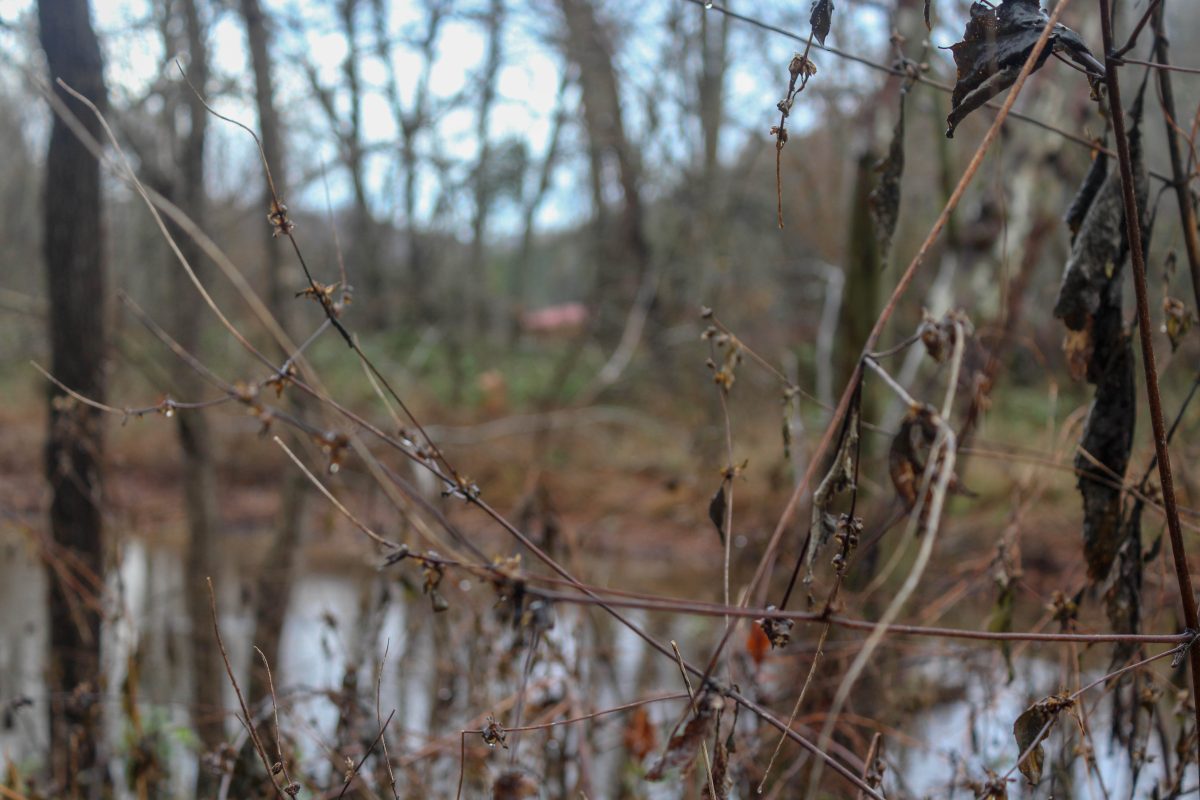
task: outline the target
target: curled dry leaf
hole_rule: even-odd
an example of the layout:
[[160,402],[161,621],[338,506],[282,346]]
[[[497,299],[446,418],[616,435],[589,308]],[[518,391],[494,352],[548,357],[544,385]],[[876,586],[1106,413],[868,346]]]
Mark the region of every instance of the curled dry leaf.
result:
[[726,536],[725,527],[725,519],[728,506],[728,492],[731,479],[727,477],[723,477],[718,489],[711,499],[708,508],[708,515],[717,530],[721,544],[724,545]]
[[1058,713],[1073,706],[1073,702],[1069,697],[1061,695],[1053,695],[1032,705],[1021,714],[1014,723],[1013,730],[1019,752],[1023,754],[1029,750],[1029,754],[1017,765],[1030,784],[1036,785],[1040,781],[1044,760],[1044,752],[1040,742],[1048,731],[1048,727],[1057,717]]
[[927,352],[936,363],[943,363],[953,352],[959,326],[966,337],[974,334],[974,327],[964,311],[949,311],[939,320],[935,320],[926,309],[922,309],[923,320],[917,332]]
[[813,4],[810,19],[810,24],[814,38],[823,46],[831,28],[832,14],[834,7],[832,0],[815,0]]
[[[947,137],[951,138],[962,119],[996,95],[1013,85],[1048,21],[1048,14],[1041,8],[1039,0],[1002,0],[998,8],[988,3],[977,2],[972,4],[962,40],[951,46],[957,70],[957,78],[952,97],[952,109],[947,118]],[[1103,65],[1093,56],[1077,33],[1061,24],[1057,24],[1033,69],[1040,69],[1053,53],[1061,53],[1080,65],[1093,82],[1105,75]]]
[[[1122,307],[1122,292],[1129,247],[1120,174],[1116,169],[1107,169],[1098,156],[1066,216],[1074,237],[1053,313],[1068,327],[1064,347],[1071,374],[1095,384],[1096,390],[1075,461],[1084,511],[1083,529],[1084,551],[1090,580],[1101,581],[1108,575],[1126,536],[1121,519],[1122,483],[1129,460],[1136,416],[1136,391],[1132,345],[1125,331]],[[1133,165],[1135,195],[1142,215],[1142,229],[1148,230],[1146,215],[1148,182],[1142,155],[1140,124],[1144,94],[1140,92],[1128,115],[1131,122],[1129,138]],[[1102,182],[1096,173],[1102,168],[1107,170]]]
[[[790,640],[790,634],[795,622],[791,619],[776,617],[767,617],[756,620],[756,626],[760,627],[767,638],[772,648],[784,648]],[[777,608],[773,605],[768,605],[766,609],[769,613]]]
[[623,743],[631,758],[636,762],[640,763],[657,745],[657,738],[655,729],[645,706],[638,706],[631,714],[627,725],[623,733]]
[[[907,511],[912,511],[917,504],[919,491],[926,471],[931,450],[936,440],[938,431],[938,413],[931,405],[923,404],[910,408],[891,444],[889,452],[889,472],[894,486]],[[971,496],[971,492],[962,487],[957,476],[952,474],[947,489],[953,493]],[[939,453],[939,463],[943,456]]]
[[[1072,331],[1083,331],[1100,306],[1104,290],[1123,273],[1129,250],[1119,169],[1107,169],[1107,159],[1096,157],[1088,175],[1073,201],[1066,216],[1073,233],[1072,244],[1053,312]],[[1130,122],[1129,138],[1136,196],[1145,224],[1148,190],[1148,179],[1142,155],[1140,124],[1143,102],[1140,94],[1127,115]],[[1106,170],[1102,184],[1097,174],[1100,170]]]
[[830,468],[813,496],[810,526],[810,536],[806,562],[807,569],[806,582],[811,582],[813,575],[813,566],[819,552],[837,530],[837,517],[831,510],[832,503],[841,494],[856,489],[859,448],[862,385],[860,381],[847,410],[840,434],[839,444]]
[[673,736],[669,742],[665,753],[646,775],[648,781],[658,781],[663,779],[667,772],[678,770],[682,776],[686,776],[694,765],[700,749],[706,746],[706,741],[713,728],[718,713],[723,706],[723,700],[718,694],[707,692],[696,699],[696,710],[682,731]]
[[887,155],[876,167],[879,174],[879,181],[869,194],[867,199],[868,209],[874,225],[879,248],[879,264],[886,266],[892,240],[897,224],[901,199],[901,181],[905,165],[904,138],[906,90],[900,92],[898,116]]
[[928,32],[931,32],[932,28],[931,20],[932,14],[932,0],[924,0],[923,15],[924,22]]
[[517,771],[510,771],[501,774],[495,781],[492,788],[492,800],[523,800],[540,796],[539,785],[530,777]]

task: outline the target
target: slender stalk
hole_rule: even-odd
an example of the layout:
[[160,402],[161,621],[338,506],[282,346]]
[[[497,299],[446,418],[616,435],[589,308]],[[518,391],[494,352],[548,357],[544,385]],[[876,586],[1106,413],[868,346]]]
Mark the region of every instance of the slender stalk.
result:
[[[1160,397],[1151,326],[1140,216],[1135,194],[1130,146],[1124,120],[1116,58],[1113,54],[1113,36],[1110,0],[1098,0],[1106,60],[1106,76],[1114,135],[1120,168],[1127,233],[1134,276],[1139,332],[1162,496],[1176,574],[1186,625],[1192,631],[1200,629],[1200,618],[1190,576],[1176,501],[1166,430]],[[1191,665],[1192,694],[1197,727],[1200,731],[1200,649],[1192,648],[1188,652]]]
[[[1180,150],[1172,80],[1169,69],[1159,69],[1157,75],[1161,107],[1164,115],[1168,150],[1172,171],[1173,183],[1180,211],[1181,221],[1196,305],[1200,310],[1200,240],[1195,209],[1192,202],[1188,177]],[[1169,43],[1165,33],[1164,4],[1160,3],[1156,8],[1153,20],[1155,58],[1164,66],[1169,65]]]

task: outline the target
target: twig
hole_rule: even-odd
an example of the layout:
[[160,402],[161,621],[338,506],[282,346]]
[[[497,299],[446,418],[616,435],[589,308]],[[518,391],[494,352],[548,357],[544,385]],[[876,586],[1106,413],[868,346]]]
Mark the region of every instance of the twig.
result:
[[282,440],[278,435],[272,438],[304,474],[333,505],[341,513],[373,541],[389,549],[399,549],[400,545],[382,537],[360,520],[340,502],[304,464]]
[[271,671],[266,655],[255,645],[254,649],[259,655],[267,675],[269,692],[272,702],[272,709],[274,724],[274,733],[279,767],[287,784],[290,788],[293,784],[287,768],[287,763],[282,749],[277,700]]
[[[777,34],[802,44],[807,41],[807,36],[732,10],[708,0],[682,0],[760,29]],[[1106,148],[1098,148],[1092,139],[1071,132],[1047,122],[1017,111],[1008,111],[1005,115],[1048,131],[1089,150],[1098,150],[1110,156],[1115,156],[1114,152]],[[815,48],[839,58],[863,65],[871,69],[899,77],[909,77],[909,73],[904,70],[876,62],[859,55],[827,45],[814,44]],[[918,83],[929,86],[941,92],[952,93],[955,87],[919,74],[915,79]],[[1150,176],[1167,184],[1173,182],[1169,176],[1150,170]],[[983,107],[995,110],[1004,108],[989,100]]]
[[[689,698],[690,714],[697,714],[696,698],[690,678],[682,656],[676,642],[672,640],[670,645],[675,654],[678,666],[685,684]],[[711,798],[717,797],[712,771],[712,767],[707,748],[707,742],[703,742],[700,747],[703,758]]]
[[395,714],[395,710],[393,710],[384,722],[375,738],[365,753],[347,777],[341,791],[337,796],[338,800],[344,796],[346,791],[349,787],[365,762],[369,758],[375,747],[381,740],[385,734],[386,728]]
[[[1126,224],[1133,268],[1140,342],[1163,502],[1181,602],[1187,627],[1192,630],[1200,629],[1200,621],[1177,509],[1172,471],[1158,382],[1149,309],[1140,215],[1135,192],[1130,145],[1125,125],[1116,60],[1112,54],[1113,38],[1111,10],[1109,0],[1098,0],[1106,59],[1106,81],[1109,93],[1113,131],[1118,153]],[[1192,648],[1189,652],[1191,665],[1192,697],[1197,727],[1200,731],[1200,649]]]
[[[944,403],[944,416],[934,416],[939,432],[931,446],[916,506],[912,510],[905,538],[911,538],[919,532],[928,502],[928,517],[918,554],[909,574],[851,664],[841,682],[827,713],[818,742],[819,747],[831,737],[840,711],[861,674],[884,636],[918,586],[930,559],[940,526],[943,505],[954,473],[957,439],[947,420],[955,396],[958,374],[965,348],[965,338],[961,324],[956,323],[953,360]],[[820,764],[814,766],[810,779],[808,797],[815,797],[821,774]],[[864,359],[882,374],[887,374],[872,361]],[[934,474],[940,462],[940,471],[934,485]],[[896,386],[902,396],[908,395]]]
[[229,679],[234,689],[242,711],[241,721],[246,727],[251,741],[261,760],[268,777],[277,795],[281,798],[289,798],[277,782],[271,764],[261,741],[239,685],[235,677],[220,633],[215,595],[212,578],[207,576],[206,580],[210,597],[210,607],[214,633]]
[[[383,671],[390,648],[390,636],[385,645],[385,650],[378,669],[376,679],[376,710],[377,722],[380,726],[382,731],[385,727],[382,721],[380,697]],[[396,785],[396,781],[387,748],[386,736],[381,735],[380,740],[381,748],[389,779],[389,783],[395,800],[399,800]]]
[[[1168,71],[1160,70],[1157,76],[1158,80],[1160,103],[1166,122],[1165,129],[1173,179],[1172,183],[1175,191],[1181,218],[1181,224],[1192,282],[1196,309],[1200,311],[1200,234],[1187,176],[1180,150],[1178,133],[1175,126],[1176,112],[1172,80]],[[1161,3],[1155,7],[1154,24],[1155,43],[1154,47],[1155,57],[1165,65],[1169,63],[1169,46],[1164,26],[1164,9]]]

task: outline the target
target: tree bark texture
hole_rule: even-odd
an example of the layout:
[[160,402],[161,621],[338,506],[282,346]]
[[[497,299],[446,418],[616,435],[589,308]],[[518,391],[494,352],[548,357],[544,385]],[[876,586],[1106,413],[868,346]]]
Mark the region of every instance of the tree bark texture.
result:
[[[104,783],[98,743],[101,729],[99,720],[101,604],[96,597],[87,602],[71,575],[91,575],[102,586],[103,556],[102,491],[103,434],[100,413],[75,402],[53,387],[49,390],[49,421],[45,451],[45,470],[52,492],[50,524],[53,543],[47,558],[54,561],[49,576],[50,654],[47,686],[50,696],[51,766],[55,784],[66,797],[78,797],[85,787]],[[60,381],[88,397],[100,400],[105,396],[104,361],[106,353],[104,234],[99,164],[57,115],[53,120],[46,162],[43,246],[48,281],[51,370]],[[103,109],[106,103],[101,54],[86,0],[39,0],[38,11],[41,44],[45,52],[51,81],[61,79]],[[89,110],[56,85],[53,89],[94,136],[102,138],[99,123]]]

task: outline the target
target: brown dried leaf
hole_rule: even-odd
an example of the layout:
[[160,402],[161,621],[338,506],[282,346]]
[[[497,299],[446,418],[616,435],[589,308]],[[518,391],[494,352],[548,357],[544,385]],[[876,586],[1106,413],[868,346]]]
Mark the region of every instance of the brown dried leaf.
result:
[[949,311],[939,320],[935,320],[926,309],[922,309],[922,322],[918,330],[921,340],[931,358],[938,363],[943,363],[952,354],[956,343],[957,330],[960,326],[964,335],[969,337],[975,332],[970,320],[964,312],[955,310]]
[[746,649],[748,654],[756,666],[760,666],[764,660],[771,646],[771,642],[761,624],[756,623],[750,625],[750,629],[746,641]]
[[831,28],[832,13],[834,9],[833,0],[815,0],[810,18],[810,23],[814,37],[823,47]]
[[[962,40],[951,46],[957,70],[957,79],[952,98],[952,109],[947,118],[947,137],[952,138],[957,125],[970,113],[1014,83],[1049,19],[1038,0],[1003,0],[998,8],[980,1],[972,4]],[[1093,79],[1104,76],[1104,67],[1092,55],[1077,33],[1061,24],[1055,24],[1049,40],[1034,66],[1034,70],[1040,69],[1053,53],[1062,53],[1078,63]]]
[[640,763],[657,745],[657,735],[645,706],[638,706],[631,714],[623,735],[623,744],[633,760]]
[[682,731],[672,737],[663,756],[646,775],[648,781],[658,781],[663,779],[668,771],[679,770],[681,777],[687,775],[693,767],[700,750],[704,745],[715,723],[717,712],[723,707],[723,700],[718,694],[706,693],[697,699],[695,712]]
[[1013,730],[1019,752],[1023,754],[1030,749],[1029,755],[1018,764],[1019,768],[1030,784],[1036,785],[1040,781],[1044,760],[1044,752],[1040,742],[1044,738],[1043,730],[1056,719],[1059,712],[1069,707],[1074,703],[1069,698],[1059,695],[1053,695],[1032,705],[1021,714],[1014,723]]
[[923,15],[924,22],[929,33],[932,29],[931,20],[932,4],[931,0],[924,0]]
[[889,453],[889,472],[894,486],[906,509],[911,511],[916,505],[921,482],[925,472],[930,450],[936,438],[937,428],[934,408],[924,405],[911,408],[903,421],[899,430],[892,441]]

